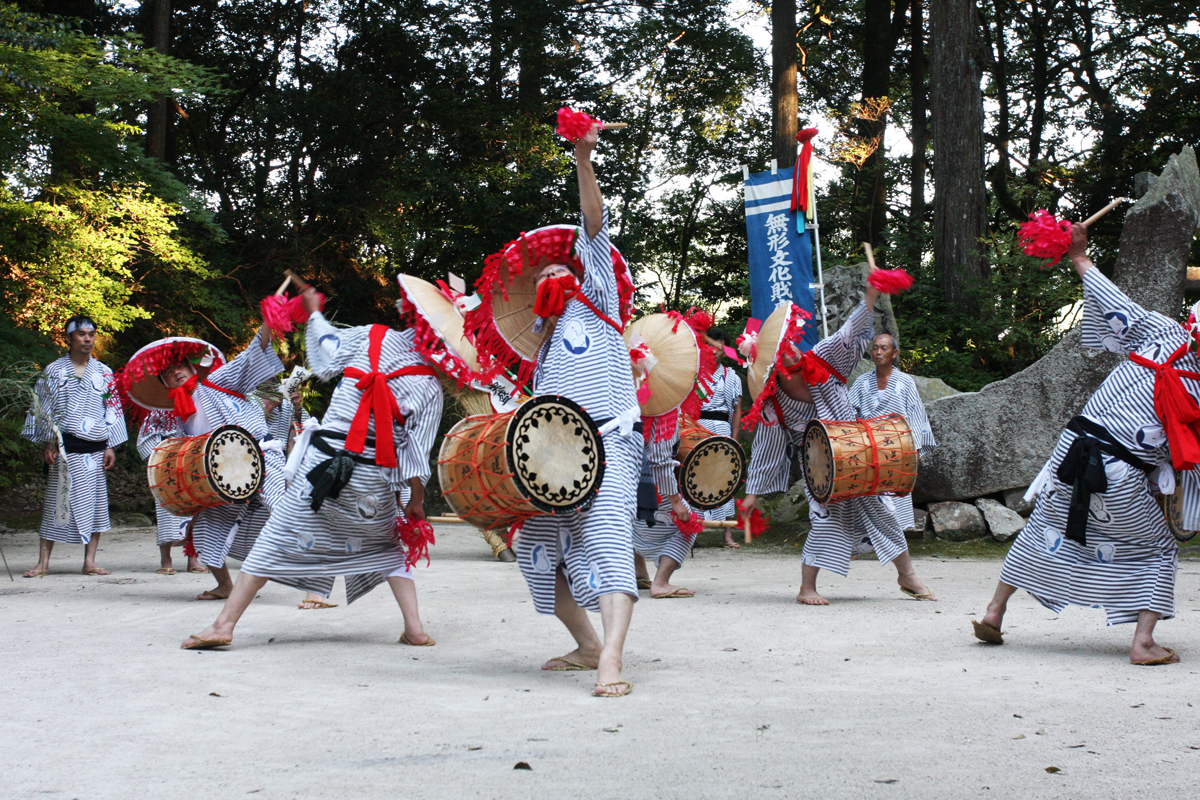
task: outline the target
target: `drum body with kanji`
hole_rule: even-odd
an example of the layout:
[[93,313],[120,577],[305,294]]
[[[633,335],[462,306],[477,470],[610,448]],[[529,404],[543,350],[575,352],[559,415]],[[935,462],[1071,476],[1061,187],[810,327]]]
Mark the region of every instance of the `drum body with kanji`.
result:
[[735,497],[746,478],[747,460],[741,446],[733,438],[713,433],[689,417],[681,416],[677,476],[680,493],[690,506],[702,510],[709,510],[721,507]]
[[539,394],[510,412],[465,417],[446,434],[437,460],[442,495],[460,518],[482,529],[507,528],[539,514],[568,513],[590,504],[599,488],[605,469],[604,446],[597,426],[583,408],[566,397]]
[[249,503],[261,488],[264,478],[264,460],[262,450],[253,435],[237,425],[224,425],[205,435],[164,440],[154,450],[147,461],[147,475],[152,494],[165,510],[178,516],[190,516],[203,509],[223,505]]
[[879,495],[903,496],[911,493],[917,477],[919,458],[910,426],[903,415],[894,413],[870,419],[847,421],[813,420],[809,422],[805,432],[802,458],[806,483],[809,493],[816,502],[824,504],[856,497]]

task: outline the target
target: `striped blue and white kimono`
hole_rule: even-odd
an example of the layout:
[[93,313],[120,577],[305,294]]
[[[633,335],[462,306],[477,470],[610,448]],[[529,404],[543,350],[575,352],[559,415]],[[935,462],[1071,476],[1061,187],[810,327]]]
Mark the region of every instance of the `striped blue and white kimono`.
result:
[[[880,564],[886,564],[907,550],[907,542],[894,514],[879,496],[853,498],[824,505],[816,503],[805,486],[811,525],[802,556],[803,564],[847,575],[852,554],[872,549],[876,551]],[[776,394],[784,414],[786,431],[779,425],[758,425],[747,484],[747,495],[786,490],[790,463],[789,442],[795,454],[801,450],[806,423],[813,418],[832,420],[856,419],[858,415],[850,403],[847,387],[832,376],[823,384],[810,387],[815,404],[808,404],[792,400],[780,389]],[[848,375],[860,360],[867,344],[873,337],[872,317],[864,302],[860,304],[836,333],[818,343],[812,350],[842,375]]]
[[[140,429],[137,444],[138,452],[142,459],[148,461],[158,443],[176,434],[178,430],[178,420],[167,411],[154,411],[149,414]],[[181,542],[186,538],[187,530],[191,517],[177,516],[167,510],[155,499],[156,527],[156,544],[159,546]]]
[[[925,458],[936,442],[916,384],[911,377],[893,367],[884,389],[879,389],[876,371],[865,373],[856,380],[850,392],[850,403],[855,409],[858,417],[867,419],[891,413],[901,413],[908,422],[921,459]],[[899,497],[884,496],[883,500],[892,510],[902,528],[907,530],[915,526],[912,498],[911,494]]]
[[[633,521],[632,537],[634,551],[649,561],[656,563],[664,556],[682,566],[691,551],[692,538],[679,530],[672,519],[669,497],[679,493],[675,469],[678,463],[673,456],[679,442],[678,425],[674,435],[667,441],[652,441],[645,444],[645,455],[642,473],[638,488],[639,500],[646,494],[656,492],[658,497],[653,515],[653,522],[642,518],[641,513]],[[643,511],[645,502],[638,502],[639,512]],[[689,508],[692,514],[701,513]]]
[[[583,608],[598,612],[600,595],[621,592],[637,598],[636,579],[632,557],[632,522],[636,508],[636,490],[642,462],[642,434],[615,429],[603,436],[607,467],[594,504],[584,513],[535,516],[524,523],[518,540],[517,557],[538,613],[554,613],[556,571],[561,566],[575,601]],[[629,364],[629,354],[621,334],[577,299],[570,301],[540,352],[533,382],[534,394],[555,394],[575,400],[598,422],[620,417],[632,420],[640,414]],[[576,241],[576,252],[584,264],[583,292],[609,319],[620,320],[618,289],[612,265],[608,232],[608,209],[604,209],[601,230],[590,240],[584,229]]]
[[[280,443],[270,438],[261,407],[251,400],[239,398],[199,383],[191,396],[197,410],[187,421],[175,420],[174,431],[165,425],[144,432],[145,440],[139,437],[139,452],[149,452],[164,439],[205,435],[223,425],[232,424],[244,429],[258,440],[263,449],[264,463],[264,480],[259,495],[246,505],[226,505],[200,510],[192,519],[193,543],[202,562],[209,567],[222,568],[227,558],[244,559],[270,514],[271,507],[282,497],[285,487],[283,475],[284,460]],[[247,396],[259,385],[285,368],[270,343],[265,350],[260,347],[261,330],[244,352],[208,375],[207,382]]]
[[[289,398],[285,397],[284,402],[265,416],[271,438],[283,442],[286,447],[294,418],[294,409]],[[301,407],[301,429],[308,427],[314,421],[310,414]]]
[[[740,378],[736,372],[727,366],[719,366],[715,373],[713,391],[702,407],[700,424],[714,434],[732,436],[732,422],[734,413],[742,394],[742,386]],[[704,518],[710,520],[722,520],[731,519],[736,516],[736,500],[731,498],[727,503],[717,508],[701,512]]]
[[[395,535],[396,520],[401,513],[396,496],[413,477],[427,483],[431,473],[429,458],[444,405],[441,385],[434,376],[403,375],[387,381],[404,421],[392,427],[397,467],[375,465],[376,419],[371,415],[367,443],[360,457],[370,463],[355,463],[349,482],[335,497],[326,495],[318,511],[312,510],[313,486],[307,475],[332,457],[321,449],[341,450],[363,396],[354,379],[342,378],[335,389],[327,411],[319,424],[312,422],[295,444],[287,472],[292,475],[285,497],[274,511],[242,567],[243,572],[328,597],[337,576],[345,576],[348,603],[352,603],[389,577],[413,577],[405,563],[406,551]],[[331,381],[351,366],[370,373],[369,345],[370,327],[335,328],[318,311],[310,317],[306,331],[306,354],[308,366],[320,380]],[[413,347],[413,331],[388,330],[381,346],[378,369],[385,374],[406,367],[429,365]]]
[[[28,411],[21,436],[37,444],[56,442],[55,427],[63,435],[63,446],[50,470],[39,534],[40,538],[70,544],[87,544],[94,534],[111,528],[104,458],[106,449],[118,447],[128,439],[125,421],[117,402],[108,404],[111,369],[91,356],[80,378],[70,357],[65,355],[47,366],[34,388],[42,412]],[[68,495],[69,518],[56,518],[58,492],[64,471],[70,475],[70,487]]]
[[[1070,604],[1104,609],[1108,625],[1136,622],[1139,610],[1151,610],[1168,619],[1174,615],[1174,587],[1179,548],[1152,493],[1158,488],[1168,493],[1174,490],[1168,443],[1153,404],[1155,373],[1128,360],[1114,369],[1084,406],[1081,415],[1104,427],[1115,440],[1155,471],[1148,473],[1108,454],[1103,455],[1108,491],[1091,494],[1084,545],[1065,537],[1072,486],[1059,481],[1056,473],[1077,433],[1065,429],[1033,489],[1041,489],[1034,510],[1006,557],[1000,576],[1001,581],[1025,590],[1046,607],[1058,612]],[[1136,354],[1161,364],[1188,339],[1179,323],[1138,306],[1094,267],[1084,274],[1083,346],[1124,354]],[[1181,370],[1200,371],[1195,352],[1190,352],[1174,363]],[[1190,481],[1185,481],[1185,527],[1197,525],[1186,513],[1196,507],[1195,498],[1188,495]],[[1182,383],[1193,397],[1200,397],[1200,384],[1186,379]]]

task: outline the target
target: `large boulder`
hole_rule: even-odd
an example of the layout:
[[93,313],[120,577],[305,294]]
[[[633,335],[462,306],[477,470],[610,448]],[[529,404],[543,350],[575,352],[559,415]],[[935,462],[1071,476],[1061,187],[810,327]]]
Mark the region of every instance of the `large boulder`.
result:
[[964,541],[986,537],[988,532],[983,515],[977,507],[970,504],[950,501],[930,504],[928,511],[930,523],[935,537],[955,541]]
[[976,506],[982,514],[986,523],[992,539],[999,542],[1006,542],[1014,539],[1026,524],[1026,520],[1017,513],[997,501],[986,498],[980,498],[975,501]]
[[[1020,373],[989,385],[978,392],[953,395],[928,404],[927,410],[938,445],[922,464],[914,495],[915,502],[974,498],[1030,485],[1053,449],[1065,423],[1078,412],[1122,357],[1081,348],[1079,329],[1069,332],[1047,355]],[[1160,177],[1126,215],[1116,271],[1116,283],[1139,303],[1172,317],[1179,317],[1187,259],[1196,229],[1200,226],[1200,176],[1192,148],[1185,147],[1180,155],[1172,157]]]

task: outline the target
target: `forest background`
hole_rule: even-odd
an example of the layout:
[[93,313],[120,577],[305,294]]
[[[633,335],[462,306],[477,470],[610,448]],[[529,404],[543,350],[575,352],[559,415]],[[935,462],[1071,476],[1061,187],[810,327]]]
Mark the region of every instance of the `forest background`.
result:
[[[1135,173],[1158,170],[1183,144],[1200,145],[1200,10],[1194,2],[1111,0],[649,0],[240,0],[27,0],[0,3],[0,362],[45,364],[62,352],[61,323],[76,312],[93,316],[103,332],[98,355],[117,368],[140,346],[163,335],[196,335],[236,354],[259,326],[258,304],[292,268],[328,293],[330,317],[346,324],[395,321],[396,275],[478,278],[484,257],[524,230],[578,217],[569,146],[553,132],[554,111],[565,104],[632,125],[628,131],[604,135],[597,171],[613,213],[614,241],[632,265],[643,305],[706,306],[735,334],[749,314],[741,170],[793,163],[795,128],[816,125],[825,180],[817,192],[825,265],[859,261],[858,242],[871,241],[884,266],[904,266],[917,277],[917,288],[895,300],[908,369],[968,391],[1023,369],[1062,335],[1062,309],[1078,299],[1079,288],[1062,267],[1045,269],[1014,247],[1014,228],[1038,207],[1081,217],[1131,188]],[[1122,215],[1114,213],[1092,230],[1096,261],[1111,270]],[[298,360],[299,338],[284,342],[285,360]]]

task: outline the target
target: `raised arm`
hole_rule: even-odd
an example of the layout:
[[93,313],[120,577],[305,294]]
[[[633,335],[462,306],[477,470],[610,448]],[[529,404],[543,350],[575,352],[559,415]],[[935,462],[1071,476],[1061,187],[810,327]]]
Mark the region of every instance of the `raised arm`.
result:
[[602,196],[591,160],[591,155],[598,141],[599,124],[593,124],[589,132],[579,139],[575,148],[575,152],[581,208],[585,230],[589,239],[594,238],[600,231],[602,222],[603,204]]

